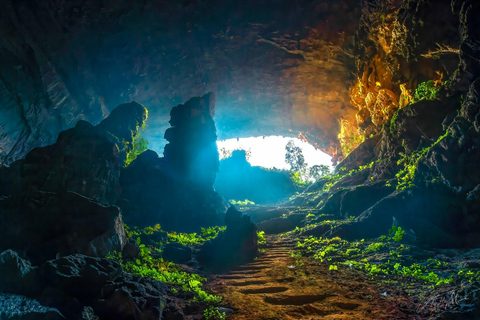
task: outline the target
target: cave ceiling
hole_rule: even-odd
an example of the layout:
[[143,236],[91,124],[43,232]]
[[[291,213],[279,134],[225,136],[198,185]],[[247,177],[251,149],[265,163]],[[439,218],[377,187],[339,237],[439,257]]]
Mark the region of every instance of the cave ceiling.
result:
[[176,105],[211,91],[216,93],[216,111],[215,118],[219,139],[276,134],[291,136],[303,135],[313,144],[331,152],[336,147],[340,119],[354,117],[356,110],[350,103],[348,91],[353,79],[354,61],[352,52],[355,32],[360,14],[359,1],[165,1],[97,1],[33,1],[20,0],[0,2],[0,157],[6,164],[22,157],[32,148],[54,142],[59,132],[73,126],[81,118],[96,124],[118,105],[134,100],[146,106],[150,112],[145,134],[153,149],[161,151],[164,143],[163,134],[168,126],[169,112]]

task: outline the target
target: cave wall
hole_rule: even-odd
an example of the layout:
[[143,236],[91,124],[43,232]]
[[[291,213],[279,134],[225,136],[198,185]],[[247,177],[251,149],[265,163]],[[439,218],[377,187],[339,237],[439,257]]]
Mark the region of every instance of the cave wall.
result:
[[[358,49],[360,60],[356,61],[361,74],[366,70],[370,73],[360,81],[360,87],[366,89],[369,82],[377,88],[366,94],[364,100],[359,98],[358,107],[373,118],[377,105],[385,118],[378,118],[362,128],[375,131],[372,136],[364,136],[364,140],[335,168],[339,178],[335,182],[325,181],[333,185],[314,199],[319,214],[330,214],[343,219],[354,216],[354,220],[331,230],[326,230],[324,226],[319,226],[315,233],[324,236],[336,235],[346,239],[376,238],[386,233],[393,226],[400,226],[409,233],[412,241],[436,247],[477,247],[480,240],[480,196],[480,173],[478,169],[480,144],[478,123],[480,106],[480,40],[478,32],[480,7],[479,1],[443,1],[409,0],[391,11],[394,28],[406,31],[397,33],[396,49],[387,54],[379,49],[384,42],[382,37],[371,38],[372,33],[364,33]],[[431,81],[431,93],[418,100],[406,99],[404,106],[381,99],[382,85],[389,82],[392,96],[400,93],[412,97],[408,88],[429,79],[436,74],[444,78]],[[360,125],[352,132],[358,136],[362,134]],[[397,85],[403,86],[403,90],[395,89]],[[387,69],[390,73],[380,72]]]
[[168,113],[172,107],[190,98],[213,90],[217,95],[216,120],[219,139],[274,134],[296,136],[301,132],[305,138],[332,153],[337,140],[338,118],[354,112],[349,103],[348,86],[353,65],[351,50],[360,12],[358,1],[209,1],[68,1],[9,1],[0,2],[0,61],[0,160],[6,164],[23,157],[32,148],[53,143],[59,132],[74,126],[78,120],[86,120],[94,124],[100,122],[116,105],[134,100],[146,106],[150,112],[146,136],[151,142],[150,147],[158,151],[164,147],[163,133],[167,127]]

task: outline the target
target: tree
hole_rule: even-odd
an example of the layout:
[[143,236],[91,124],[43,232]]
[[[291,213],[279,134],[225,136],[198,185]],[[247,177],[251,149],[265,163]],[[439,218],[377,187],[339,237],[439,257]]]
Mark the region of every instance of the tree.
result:
[[311,167],[309,171],[310,177],[314,178],[316,180],[321,177],[326,175],[330,173],[330,169],[328,166],[324,165],[315,165]]
[[285,158],[285,162],[290,165],[292,171],[297,172],[301,172],[305,167],[306,169],[307,163],[305,163],[305,159],[301,148],[295,145],[293,140],[289,140],[285,148],[286,150]]

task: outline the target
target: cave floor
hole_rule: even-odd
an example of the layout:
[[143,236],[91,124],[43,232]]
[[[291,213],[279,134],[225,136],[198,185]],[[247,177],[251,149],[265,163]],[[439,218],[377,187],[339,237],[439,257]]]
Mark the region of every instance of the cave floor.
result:
[[[235,311],[227,319],[237,320],[268,319],[422,319],[408,312],[409,298],[396,295],[385,294],[385,289],[366,275],[352,270],[342,270],[330,271],[328,265],[321,265],[310,259],[292,257],[291,253],[296,243],[291,240],[280,239],[273,236],[266,236],[267,246],[265,251],[256,261],[238,267],[230,272],[214,276],[209,284],[212,290],[223,297],[224,303]],[[391,287],[387,291],[392,292]]]

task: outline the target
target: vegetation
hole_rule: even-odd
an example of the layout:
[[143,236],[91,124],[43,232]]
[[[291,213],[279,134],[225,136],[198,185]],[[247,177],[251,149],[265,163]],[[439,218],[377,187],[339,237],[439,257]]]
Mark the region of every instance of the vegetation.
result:
[[139,134],[137,134],[133,139],[132,145],[132,149],[127,153],[127,155],[125,163],[125,167],[127,166],[134,160],[142,153],[147,150],[148,142],[146,139]]
[[203,314],[206,320],[214,320],[214,319],[218,320],[222,320],[226,319],[226,315],[225,312],[220,312],[218,308],[218,307],[213,306],[209,306],[204,310],[204,314]]
[[381,161],[374,161],[366,165],[360,166],[347,172],[345,168],[340,168],[339,173],[333,174],[334,173],[324,176],[323,178],[325,182],[322,192],[329,192],[334,185],[335,185],[343,179],[345,178],[353,175],[364,170],[372,168],[374,164],[379,162]]
[[285,156],[285,162],[290,165],[291,171],[296,172],[300,172],[304,169],[306,168],[307,164],[303,155],[302,149],[300,147],[296,146],[293,140],[289,140],[285,148],[286,151]]
[[365,141],[365,136],[360,134],[357,127],[353,125],[348,121],[342,118],[340,125],[340,133],[338,134],[338,138],[340,142],[342,149],[343,156],[346,157],[360,144]]
[[247,199],[243,200],[229,200],[229,201],[232,205],[245,206],[251,205],[255,205],[255,202],[251,201]]
[[412,102],[415,103],[424,100],[431,100],[436,99],[437,96],[440,89],[440,84],[439,86],[438,81],[431,80],[429,81],[420,83],[415,91]]
[[297,234],[301,234],[305,232],[321,226],[327,226],[332,229],[346,223],[353,221],[355,217],[353,216],[352,216],[347,219],[341,220],[326,220],[314,223],[312,223],[308,224],[303,227],[297,227],[291,231],[278,235],[282,237],[289,235]]
[[475,271],[462,267],[456,269],[447,262],[435,257],[427,257],[432,251],[425,251],[425,260],[412,261],[410,252],[411,248],[401,243],[404,239],[405,231],[400,227],[393,226],[389,231],[388,236],[382,236],[376,241],[367,241],[363,240],[350,242],[337,237],[331,238],[325,238],[311,236],[297,242],[297,247],[300,251],[292,253],[295,257],[310,256],[322,263],[328,263],[330,271],[337,271],[339,266],[361,270],[373,276],[388,276],[397,277],[397,281],[417,280],[435,286],[447,285],[453,282],[474,283],[480,284],[480,271]]
[[134,136],[132,131],[132,137],[131,148],[129,142],[123,141],[124,146],[125,150],[129,150],[126,155],[125,166],[126,167],[133,161],[142,153],[147,150],[148,142],[145,138],[141,135],[144,130],[146,126],[146,121],[148,118],[148,109],[145,108],[145,118],[142,123],[137,126],[136,131],[136,135]]
[[263,231],[258,231],[257,234],[257,242],[259,246],[264,245],[266,245],[265,232]]
[[[121,264],[125,272],[144,277],[146,277],[172,285],[172,291],[176,292],[180,289],[187,292],[191,292],[195,295],[193,301],[203,303],[210,305],[204,312],[205,319],[225,319],[225,314],[219,311],[215,305],[221,302],[222,298],[206,292],[203,288],[206,279],[197,274],[184,271],[182,268],[171,262],[165,260],[158,255],[161,253],[161,246],[171,242],[175,242],[185,245],[197,245],[216,237],[222,232],[226,230],[226,227],[217,226],[206,228],[201,228],[201,234],[193,233],[189,234],[185,233],[168,232],[162,231],[161,227],[158,223],[157,225],[148,227],[141,229],[124,226],[126,233],[128,239],[135,239],[140,251],[139,257],[132,259],[125,259],[120,252],[112,252],[107,255],[107,258],[116,260]],[[166,234],[166,241],[158,241],[153,245],[147,245],[141,242],[142,237],[148,237],[161,233]]]
[[329,167],[325,165],[313,165],[309,170],[309,174],[310,178],[317,180],[331,173],[330,171],[330,167]]
[[157,241],[156,245],[160,246],[165,245],[169,243],[174,242],[187,246],[191,246],[198,245],[202,244],[207,241],[215,238],[222,232],[226,230],[226,226],[214,226],[206,228],[201,228],[201,234],[193,233],[188,233],[166,232],[162,230],[160,225],[158,224],[141,229],[135,228],[131,229],[125,223],[124,225],[128,240],[129,239],[135,236],[139,237],[143,235],[149,236],[155,233],[166,233],[166,240],[162,241]]
[[403,168],[397,172],[396,177],[396,190],[403,190],[414,186],[414,180],[418,166],[419,161],[424,158],[430,150],[444,139],[450,135],[448,128],[445,133],[441,136],[431,145],[420,150],[414,151],[407,155],[403,153],[399,154],[403,157],[396,163],[399,165],[403,165]]
[[194,301],[205,303],[220,303],[221,297],[210,294],[204,291],[202,287],[207,280],[197,274],[184,271],[172,262],[165,261],[161,258],[152,257],[152,249],[141,243],[140,236],[136,240],[140,250],[140,257],[135,259],[127,260],[123,258],[121,252],[113,252],[108,254],[107,258],[116,260],[121,264],[125,272],[149,278],[173,285],[173,290],[181,289],[185,291],[194,293],[195,296]]
[[251,149],[247,149],[247,150],[239,148],[239,149],[230,150],[225,148],[226,147],[223,147],[219,149],[218,150],[220,156],[220,160],[232,157],[233,153],[236,151],[241,151],[245,153],[245,159],[248,161],[250,159],[251,155]]

